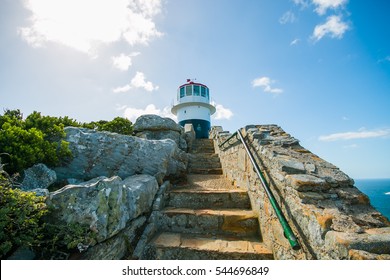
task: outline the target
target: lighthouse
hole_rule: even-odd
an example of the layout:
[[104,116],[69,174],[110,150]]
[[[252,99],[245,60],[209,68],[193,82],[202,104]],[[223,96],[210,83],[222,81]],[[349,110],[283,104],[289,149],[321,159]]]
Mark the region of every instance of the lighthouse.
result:
[[210,103],[210,94],[209,89],[206,85],[192,81],[191,79],[187,79],[187,82],[179,87],[177,91],[177,103],[172,107],[171,112],[177,116],[179,124],[184,127],[187,124],[192,124],[196,134],[196,138],[208,138],[210,127],[210,116],[216,112],[216,108]]

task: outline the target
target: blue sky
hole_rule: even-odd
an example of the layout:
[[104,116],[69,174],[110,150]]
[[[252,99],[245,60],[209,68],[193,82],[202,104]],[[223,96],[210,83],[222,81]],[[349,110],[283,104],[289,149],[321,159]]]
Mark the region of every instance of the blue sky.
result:
[[155,113],[168,117],[178,86],[190,78],[209,86],[211,95],[218,109],[211,123],[232,131],[249,124],[276,124],[301,141],[301,145],[336,165],[353,178],[390,178],[390,25],[388,17],[390,2],[385,0],[362,1],[340,0],[195,0],[1,0],[0,5],[0,108],[19,109],[26,115],[35,110],[47,115],[72,117],[80,121],[109,120],[117,116],[124,116],[133,120],[142,113]]

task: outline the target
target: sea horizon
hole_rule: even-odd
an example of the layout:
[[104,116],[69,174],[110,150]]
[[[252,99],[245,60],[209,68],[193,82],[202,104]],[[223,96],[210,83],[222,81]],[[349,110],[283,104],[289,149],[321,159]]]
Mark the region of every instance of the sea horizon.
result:
[[355,183],[355,186],[369,197],[371,205],[375,208],[390,220],[390,178],[365,178],[363,179],[354,179]]

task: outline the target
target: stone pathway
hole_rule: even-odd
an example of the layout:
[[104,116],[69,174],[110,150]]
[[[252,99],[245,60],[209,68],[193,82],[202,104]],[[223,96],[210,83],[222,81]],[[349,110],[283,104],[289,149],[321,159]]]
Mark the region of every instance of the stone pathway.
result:
[[246,190],[235,187],[227,181],[222,174],[222,170],[218,155],[215,154],[212,140],[206,139],[200,139],[195,141],[189,164],[189,171],[187,182],[171,188],[166,206],[160,213],[160,231],[152,241],[149,247],[156,259],[273,259],[273,253],[261,242],[258,219],[252,211],[248,195]]

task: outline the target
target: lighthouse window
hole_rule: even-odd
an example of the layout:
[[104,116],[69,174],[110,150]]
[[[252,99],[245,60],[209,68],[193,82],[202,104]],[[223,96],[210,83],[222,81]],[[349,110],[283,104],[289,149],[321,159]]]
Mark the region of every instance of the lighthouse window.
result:
[[206,96],[208,100],[209,98],[209,90],[210,89],[206,88]]
[[192,94],[192,86],[186,86],[186,96],[191,96]]
[[194,96],[199,96],[200,94],[200,86],[198,85],[194,85],[193,88],[194,92]]
[[202,97],[206,97],[206,88],[205,87],[201,87],[201,95]]
[[181,87],[180,90],[180,98],[184,97],[185,93],[185,91],[184,87]]

